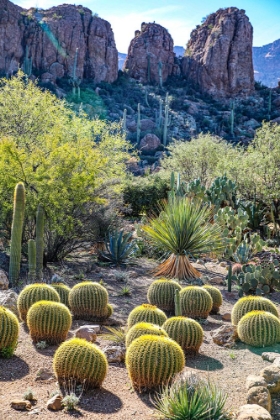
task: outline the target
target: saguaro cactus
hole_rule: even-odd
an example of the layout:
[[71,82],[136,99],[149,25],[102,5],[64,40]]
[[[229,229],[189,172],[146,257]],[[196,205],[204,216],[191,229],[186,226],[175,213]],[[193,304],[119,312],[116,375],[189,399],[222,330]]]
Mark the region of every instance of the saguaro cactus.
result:
[[140,107],[140,103],[138,103],[138,107],[137,120],[137,145],[141,144],[140,143],[141,127],[141,122]]
[[158,64],[158,68],[159,80],[159,84],[162,89],[163,82],[162,79],[162,67],[163,65],[161,61],[159,61]]
[[39,204],[37,209],[36,220],[36,277],[37,281],[41,281],[42,280],[43,272],[43,264],[44,242],[44,211],[43,207]]
[[24,184],[20,182],[16,185],[14,195],[14,201],[13,216],[11,236],[10,256],[9,275],[10,284],[13,286],[17,285],[19,277],[20,268],[21,252],[21,246],[23,226],[24,219],[25,199],[25,189]]

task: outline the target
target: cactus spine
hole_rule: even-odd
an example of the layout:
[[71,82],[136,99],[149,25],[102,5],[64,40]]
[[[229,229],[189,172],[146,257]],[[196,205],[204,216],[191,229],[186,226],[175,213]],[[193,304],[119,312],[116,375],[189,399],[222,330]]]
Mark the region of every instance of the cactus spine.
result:
[[188,352],[197,353],[203,341],[203,330],[199,323],[191,318],[187,318],[180,316],[176,316],[169,319],[163,324],[163,328],[171,338],[177,342],[181,346],[184,351]]
[[43,277],[43,266],[44,244],[44,211],[43,207],[39,204],[37,209],[36,218],[36,279],[38,282],[42,281]]
[[27,286],[22,290],[18,297],[17,305],[22,321],[26,320],[27,313],[30,307],[35,303],[42,300],[52,301],[56,302],[60,302],[59,294],[50,286],[45,284],[40,283],[36,283]]
[[210,285],[206,285],[202,287],[211,295],[213,301],[213,305],[210,313],[212,314],[216,314],[218,313],[223,301],[222,296],[222,295],[219,289]]
[[177,282],[163,278],[153,282],[150,286],[148,290],[147,297],[149,303],[158,307],[163,310],[168,311],[174,311],[175,305],[174,299],[176,290],[181,290],[181,286]]
[[160,326],[149,323],[144,322],[140,322],[140,323],[135,324],[128,332],[126,336],[126,348],[130,347],[129,346],[133,341],[141,336],[146,335],[153,335],[169,337],[166,331],[161,327]]
[[189,317],[193,318],[197,318],[206,319],[211,311],[213,305],[213,301],[211,295],[206,290],[201,287],[197,286],[187,286],[180,291],[181,304],[182,310],[182,314]]
[[94,344],[90,343],[83,339],[73,338],[61,344],[54,356],[53,366],[55,374],[59,383],[64,383],[68,380],[75,380],[77,384],[83,384],[86,389],[99,388],[104,380],[108,370],[108,364],[105,354]]
[[75,285],[71,290],[69,296],[69,302],[71,310],[73,314],[76,319],[95,320],[104,320],[110,316],[112,312],[112,307],[108,305],[108,293],[106,289],[100,284],[95,282],[87,281]]
[[13,353],[17,345],[19,332],[19,323],[17,318],[11,311],[4,307],[0,305],[0,355],[7,357],[12,356]]
[[139,147],[140,142],[141,130],[141,120],[140,107],[140,103],[138,103],[137,111],[138,109],[137,116],[137,144]]
[[71,326],[72,318],[70,311],[64,304],[56,302],[46,301],[40,301],[30,306],[32,307],[28,310],[27,319],[27,323],[32,340],[36,343],[40,341],[45,341],[49,344],[58,344],[66,340],[68,332]]
[[158,325],[160,326],[165,322],[167,318],[164,312],[155,306],[154,305],[146,304],[142,304],[131,311],[128,318],[128,327],[129,329],[134,325],[140,322],[146,322]]
[[16,185],[14,195],[13,219],[12,223],[11,238],[10,253],[9,276],[10,283],[12,286],[16,286],[18,282],[20,270],[21,252],[21,246],[23,227],[24,218],[25,202],[25,189],[24,184],[20,182]]
[[169,338],[153,335],[144,335],[134,340],[129,347],[126,354],[126,366],[133,386],[137,391],[148,390],[167,384],[175,374],[179,373],[184,368],[185,362],[184,354],[180,346],[173,340]]
[[36,276],[36,244],[35,240],[31,239],[29,239],[28,242],[28,278],[30,282],[33,282],[35,280]]
[[252,346],[257,347],[264,347],[274,345],[280,341],[280,320],[274,315],[269,312],[261,311],[253,311],[248,313],[242,317],[238,324],[237,330],[239,338],[245,343]]
[[276,306],[269,300],[263,297],[259,296],[247,296],[238,300],[233,307],[231,315],[232,324],[237,325],[242,317],[247,313],[253,311],[264,311],[269,312],[279,318],[278,312]]
[[51,286],[52,287],[56,290],[59,295],[61,303],[62,303],[68,307],[69,307],[69,295],[71,290],[69,287],[62,283],[52,283]]

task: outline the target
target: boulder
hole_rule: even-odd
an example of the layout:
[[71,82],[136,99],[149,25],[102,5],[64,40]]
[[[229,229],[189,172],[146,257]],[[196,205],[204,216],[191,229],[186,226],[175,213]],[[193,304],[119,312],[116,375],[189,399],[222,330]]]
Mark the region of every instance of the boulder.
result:
[[272,365],[268,366],[261,370],[260,374],[265,380],[267,384],[268,390],[269,388],[270,393],[274,394],[279,392],[280,390],[280,368],[276,366]]
[[147,134],[141,139],[140,143],[139,148],[141,152],[150,153],[155,152],[157,149],[161,144],[161,142],[159,138],[154,134]]
[[56,394],[58,395],[55,395],[47,401],[47,409],[55,411],[59,411],[59,410],[63,409],[62,403],[62,399],[63,399],[61,395],[60,394]]
[[6,274],[3,270],[0,269],[0,290],[7,290],[9,286],[9,282],[8,278]]
[[267,385],[265,379],[264,380],[263,376],[251,375],[249,375],[246,380],[246,389],[248,390],[253,387],[264,386],[266,387]]
[[31,410],[32,406],[30,402],[31,401],[21,400],[13,400],[10,404],[11,408],[12,408],[19,411]]
[[0,291],[0,306],[3,306],[7,308],[13,312],[13,313],[19,317],[18,309],[17,308],[17,304],[18,294],[13,291],[14,290],[8,289],[10,290],[6,290]]
[[216,330],[210,332],[210,333],[215,344],[225,347],[232,347],[238,339],[237,330],[236,326],[230,325],[224,325],[222,326]]
[[250,388],[247,394],[247,403],[250,404],[256,404],[264,408],[268,411],[270,412],[271,410],[271,396],[269,391],[266,386],[255,386]]
[[238,409],[236,420],[272,420],[272,418],[269,412],[264,408],[259,405],[255,404],[247,404],[242,406]]

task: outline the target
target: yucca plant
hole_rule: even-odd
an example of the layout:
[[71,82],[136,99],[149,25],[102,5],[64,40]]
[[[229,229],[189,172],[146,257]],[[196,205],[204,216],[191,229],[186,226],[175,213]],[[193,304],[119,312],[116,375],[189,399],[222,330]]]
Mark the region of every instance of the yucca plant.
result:
[[227,397],[228,396],[209,380],[203,379],[193,374],[189,374],[183,373],[178,376],[170,386],[166,386],[163,388],[161,393],[157,394],[153,402],[158,414],[163,418],[167,420],[225,420],[229,418],[224,408]]
[[219,254],[222,249],[221,228],[216,224],[212,224],[208,221],[211,219],[211,211],[207,206],[202,206],[200,202],[192,201],[188,198],[177,198],[163,204],[159,217],[151,219],[148,225],[143,226],[144,231],[150,239],[152,244],[160,250],[165,252],[166,258],[158,267],[155,276],[161,276],[171,278],[177,278],[181,280],[186,280],[200,277],[200,273],[190,263],[189,256],[197,256],[200,254],[215,253]]
[[122,231],[116,231],[109,233],[108,241],[106,244],[106,251],[108,252],[102,251],[99,252],[99,258],[104,261],[115,265],[128,264],[131,260],[133,256],[137,253],[138,249],[136,241],[132,239],[132,233],[125,233],[121,230]]

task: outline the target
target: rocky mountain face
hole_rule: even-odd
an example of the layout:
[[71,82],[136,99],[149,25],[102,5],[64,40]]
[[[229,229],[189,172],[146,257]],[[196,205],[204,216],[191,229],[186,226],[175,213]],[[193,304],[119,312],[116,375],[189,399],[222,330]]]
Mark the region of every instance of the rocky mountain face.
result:
[[158,24],[152,23],[141,23],[141,30],[135,31],[135,36],[130,43],[127,56],[124,65],[124,70],[128,72],[129,76],[138,80],[144,83],[153,82],[159,83],[161,71],[162,82],[165,82],[168,76],[172,74],[174,70],[174,63],[173,40],[171,36],[165,28]]
[[221,9],[207,17],[204,23],[192,31],[190,39],[187,45],[185,56],[182,62],[182,74],[190,81],[194,84],[199,86],[201,90],[215,96],[232,96],[242,94],[251,94],[254,90],[254,78],[252,54],[252,46],[253,28],[243,10],[232,7],[225,9]]
[[270,44],[260,47],[253,47],[253,56],[255,75],[255,80],[256,80],[269,87],[276,87],[280,81],[280,39]]
[[40,77],[42,81],[55,82],[57,78],[68,76],[77,80],[90,79],[96,82],[105,81],[110,83],[116,80],[118,75],[118,55],[111,26],[108,22],[92,14],[90,10],[84,7],[65,4],[45,10],[39,10],[34,8],[27,10],[15,5],[7,0],[0,0],[0,72],[4,75],[11,75],[20,67],[24,68],[25,72]]

